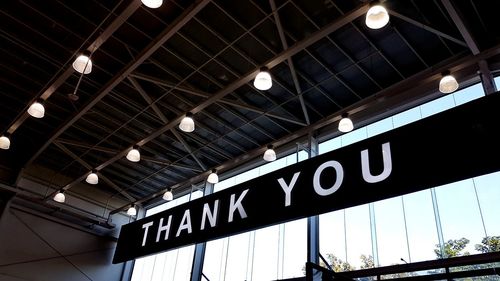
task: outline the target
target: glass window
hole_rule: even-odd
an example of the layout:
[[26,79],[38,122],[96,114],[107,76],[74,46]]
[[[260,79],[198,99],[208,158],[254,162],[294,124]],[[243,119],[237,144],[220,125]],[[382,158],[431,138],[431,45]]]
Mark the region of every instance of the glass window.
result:
[[461,247],[456,241],[465,238],[468,242],[464,240],[465,248],[448,252],[446,256],[458,256],[477,253],[473,245],[480,243],[482,239],[485,235],[479,208],[474,189],[473,179],[469,179],[442,186],[436,188],[436,192],[444,240],[447,242],[453,243],[452,246]]
[[500,225],[499,221],[500,207],[500,172],[497,172],[474,178],[474,181],[477,193],[480,208],[483,220],[484,220],[485,231],[488,236],[500,236]]
[[403,196],[403,201],[404,213],[406,221],[408,236],[410,256],[408,262],[414,262],[437,259],[434,250],[439,243],[436,226],[436,223],[430,190],[425,190],[423,191],[407,194]]
[[406,224],[403,209],[403,204],[402,197],[396,197],[380,201],[374,203],[375,215],[375,221],[379,263],[380,266],[385,266],[389,265],[400,264],[404,261],[409,261],[409,252],[406,231]]
[[373,257],[371,236],[369,208],[368,204],[367,204],[345,209],[345,217],[347,249],[347,262],[352,266],[358,269],[365,265],[363,262],[362,256],[368,257],[371,256]]
[[[192,263],[194,255],[194,245],[193,245],[142,258],[136,260],[131,280],[136,281],[170,280],[177,281],[189,280],[191,272]],[[179,205],[183,204],[191,200],[201,197],[203,193],[200,191],[196,191],[191,194],[186,195],[166,203],[147,210],[145,216],[149,216]]]

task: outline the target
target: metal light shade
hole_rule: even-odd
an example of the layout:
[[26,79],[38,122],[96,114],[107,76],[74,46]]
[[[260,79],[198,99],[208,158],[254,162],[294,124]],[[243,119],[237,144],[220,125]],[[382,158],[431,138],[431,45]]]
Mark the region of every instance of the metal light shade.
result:
[[60,203],[64,203],[65,201],[65,197],[64,193],[60,192],[59,192],[54,196],[53,200]]
[[43,118],[44,116],[45,110],[43,104],[42,105],[39,101],[35,102],[27,109],[28,114],[35,118]]
[[272,79],[270,73],[266,70],[268,69],[261,69],[261,70],[256,76],[253,83],[254,87],[260,90],[267,90],[271,88],[272,86]]
[[265,152],[263,156],[263,159],[266,161],[270,161],[268,162],[274,161],[277,159],[276,154],[273,148],[268,146],[268,148]]
[[195,128],[195,124],[194,121],[192,117],[187,115],[187,116],[183,118],[179,125],[179,127],[182,131],[187,132],[193,132]]
[[91,173],[87,176],[86,181],[87,183],[95,185],[96,184],[98,184],[98,175],[95,173],[93,172]]
[[2,149],[6,150],[10,148],[10,139],[6,136],[1,136],[0,139],[0,149]]
[[75,60],[72,65],[75,70],[80,73],[89,74],[92,70],[92,62],[90,59],[90,57],[84,54],[80,54]]
[[137,215],[137,211],[135,207],[134,206],[130,207],[127,211],[127,214],[131,216],[135,216]]
[[169,190],[167,190],[164,194],[162,198],[167,201],[172,201],[173,199],[173,193]]
[[161,0],[142,0],[142,3],[146,6],[150,8],[159,8],[162,4],[163,1]]
[[129,161],[134,162],[139,162],[140,160],[140,153],[138,149],[134,148],[128,152],[128,153],[126,157]]
[[216,171],[212,171],[211,174],[210,173],[207,179],[207,183],[208,182],[212,184],[215,184],[219,182],[219,179],[217,174]]
[[367,11],[365,22],[367,26],[371,29],[379,29],[385,26],[389,21],[389,15],[387,11],[383,6],[379,5],[374,5]]
[[352,131],[354,127],[353,128],[353,123],[351,119],[347,117],[343,117],[340,121],[338,126],[338,130],[341,132],[345,132],[344,133]]
[[459,86],[459,85],[456,79],[451,75],[444,75],[440,81],[439,86],[439,91],[446,94],[451,93],[457,90]]

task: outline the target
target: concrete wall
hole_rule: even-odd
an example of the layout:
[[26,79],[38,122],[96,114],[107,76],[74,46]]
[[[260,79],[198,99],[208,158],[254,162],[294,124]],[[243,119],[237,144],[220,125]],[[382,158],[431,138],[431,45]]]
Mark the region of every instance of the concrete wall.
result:
[[124,264],[112,265],[111,261],[116,243],[113,238],[99,236],[47,217],[33,214],[11,206],[6,209],[0,219],[0,281],[60,281],[64,280],[79,281],[121,281],[124,270]]

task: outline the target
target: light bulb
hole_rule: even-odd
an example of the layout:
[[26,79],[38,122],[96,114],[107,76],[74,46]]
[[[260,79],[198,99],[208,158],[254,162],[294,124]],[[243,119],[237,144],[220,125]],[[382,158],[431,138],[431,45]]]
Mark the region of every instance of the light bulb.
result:
[[130,216],[135,216],[137,215],[137,211],[135,207],[133,206],[132,206],[127,210],[127,214]]
[[29,107],[27,111],[29,115],[30,115],[35,118],[43,118],[44,116],[45,110],[43,104],[38,101],[36,101]]
[[54,197],[53,200],[60,203],[64,203],[65,201],[65,194],[63,192],[59,191]]
[[72,65],[75,70],[80,73],[89,74],[92,70],[92,62],[88,54],[80,54],[75,60]]
[[219,182],[219,179],[215,169],[209,174],[209,175],[207,179],[207,183],[208,182],[212,184],[215,184]]
[[94,172],[92,172],[87,176],[86,181],[87,183],[95,185],[96,184],[98,184],[98,175]]
[[169,201],[173,200],[173,194],[170,189],[168,190],[164,193],[164,194],[162,198],[167,201]]
[[276,154],[274,150],[272,145],[268,145],[267,149],[264,153],[263,158],[265,161],[269,161],[269,162],[277,160],[276,159]]
[[195,124],[191,113],[187,113],[185,117],[182,120],[179,125],[179,127],[182,131],[187,132],[193,132],[195,128]]
[[0,149],[2,149],[6,150],[10,148],[10,140],[8,136],[3,135],[3,136],[0,137]]
[[448,74],[442,77],[439,84],[439,91],[446,94],[451,93],[457,90],[459,86],[458,82],[457,81],[452,75]]
[[379,29],[385,26],[389,21],[389,15],[387,11],[383,6],[379,5],[374,5],[367,11],[365,22],[368,27],[372,29]]
[[267,90],[271,88],[272,86],[272,79],[270,74],[267,69],[268,68],[262,68],[255,78],[253,84],[255,87],[256,88],[260,90]]
[[345,115],[344,115],[342,119],[340,121],[338,126],[338,130],[341,132],[345,132],[344,133],[352,131],[354,127],[353,128],[353,123],[351,119]]
[[163,1],[161,0],[142,0],[142,3],[146,6],[150,8],[159,8],[162,4]]
[[129,161],[134,162],[139,162],[140,160],[140,153],[138,149],[134,146],[134,148],[129,151],[126,157]]

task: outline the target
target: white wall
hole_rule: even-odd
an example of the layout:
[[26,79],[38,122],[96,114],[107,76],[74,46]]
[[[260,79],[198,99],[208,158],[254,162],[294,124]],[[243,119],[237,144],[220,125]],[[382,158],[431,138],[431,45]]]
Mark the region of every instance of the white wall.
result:
[[41,217],[33,215],[12,207],[5,210],[0,220],[0,281],[61,281],[65,280],[78,281],[117,281],[121,280],[124,264],[111,265],[112,258],[116,244],[112,238],[102,237]]

